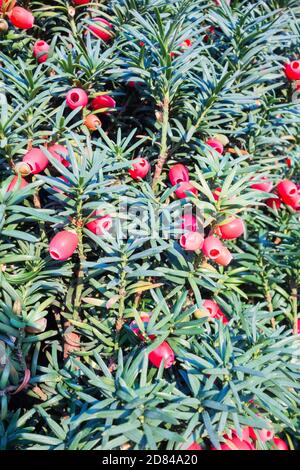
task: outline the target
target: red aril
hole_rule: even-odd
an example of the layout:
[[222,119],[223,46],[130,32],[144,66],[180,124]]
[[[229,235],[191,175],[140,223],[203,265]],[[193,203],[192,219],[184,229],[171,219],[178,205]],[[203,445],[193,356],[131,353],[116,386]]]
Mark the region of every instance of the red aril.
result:
[[55,260],[60,261],[64,261],[71,257],[75,251],[78,245],[78,238],[77,234],[69,231],[64,230],[57,233],[52,239],[49,245],[49,252],[51,257]]
[[188,192],[193,193],[196,197],[198,194],[198,190],[189,182],[181,182],[183,183],[179,183],[179,185],[178,189],[175,190],[176,196],[180,199],[186,198],[189,197]]
[[285,63],[284,70],[285,74],[288,79],[292,81],[300,79],[300,61],[295,60],[286,64]]
[[37,174],[43,171],[47,166],[49,162],[48,158],[45,155],[41,150],[37,148],[33,148],[25,154],[22,160],[22,161],[28,165],[32,174]]
[[170,168],[169,173],[169,179],[172,185],[174,186],[182,182],[188,182],[189,180],[189,173],[187,167],[182,164],[178,163],[180,164],[176,164]]
[[116,107],[116,103],[114,99],[111,96],[107,95],[99,95],[94,98],[91,103],[91,106],[93,110],[105,110],[108,108],[114,108]]
[[149,360],[155,367],[159,368],[163,360],[164,360],[164,367],[165,369],[170,368],[173,364],[175,360],[175,358],[174,353],[172,349],[166,341],[163,341],[158,347],[151,352],[149,354]]
[[189,251],[195,251],[201,249],[203,245],[204,240],[203,235],[198,232],[192,231],[182,235],[180,239],[180,244],[184,250]]
[[88,25],[88,29],[97,37],[101,39],[106,42],[110,41],[113,37],[113,31],[112,33],[113,26],[111,23],[104,18],[96,17],[95,17],[91,20],[93,24]]
[[244,223],[241,219],[237,218],[232,218],[232,220],[225,224],[218,226],[219,232],[221,238],[229,240],[231,239],[235,239],[239,237],[243,234],[245,230]]
[[133,179],[144,178],[145,178],[148,173],[150,169],[150,165],[148,161],[143,158],[139,158],[136,162],[132,164],[132,169],[129,169],[128,171],[130,175]]
[[88,114],[85,119],[84,121],[84,125],[90,130],[93,131],[97,130],[97,127],[101,127],[102,124],[101,123],[100,119],[94,114]]
[[14,176],[7,189],[7,192],[14,191],[12,190],[18,189],[18,190],[23,188],[27,186],[28,184],[28,182],[22,177],[21,176],[19,180],[18,175]]
[[50,47],[46,42],[42,40],[37,40],[33,47],[33,54],[39,63],[43,63],[47,60]]
[[[110,215],[106,215],[99,218],[97,218],[86,224],[86,229],[87,227],[90,231],[98,236],[101,236],[111,229],[112,225],[112,218]],[[94,217],[98,215],[96,210],[94,211],[90,217]]]
[[277,437],[274,437],[273,442],[274,444],[277,448],[277,450],[284,451],[289,451],[289,448],[285,441]]
[[48,148],[49,153],[60,163],[66,168],[70,166],[70,162],[65,158],[68,156],[68,152],[67,148],[60,144],[54,144]]
[[66,96],[66,102],[69,108],[73,110],[79,107],[86,107],[88,103],[88,96],[86,92],[83,89],[79,88],[70,89]]
[[223,144],[217,139],[213,138],[211,138],[206,141],[206,144],[218,152],[218,153],[223,154],[224,148]]

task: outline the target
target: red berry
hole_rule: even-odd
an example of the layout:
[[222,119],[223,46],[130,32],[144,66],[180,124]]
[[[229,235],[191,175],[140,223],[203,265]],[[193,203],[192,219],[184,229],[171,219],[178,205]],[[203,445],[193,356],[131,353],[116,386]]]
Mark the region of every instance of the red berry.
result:
[[220,192],[221,194],[222,189],[223,188],[219,187],[215,189],[212,194],[215,200],[218,201],[220,197]]
[[232,255],[228,249],[223,245],[221,241],[213,236],[208,236],[204,241],[202,249],[204,255],[210,259],[214,260],[218,264],[223,265],[221,266],[226,266],[230,263],[232,259]]
[[285,204],[293,206],[298,203],[299,197],[298,189],[296,184],[291,181],[291,180],[286,179],[281,181],[280,181],[277,186],[277,190],[278,194],[281,199]]
[[296,60],[289,63],[285,64],[284,69],[285,74],[288,79],[292,81],[295,80],[299,80],[300,78],[300,61],[299,61]]
[[150,165],[148,161],[144,158],[140,158],[137,162],[132,164],[133,168],[128,171],[130,175],[133,179],[144,178],[145,178],[148,173],[150,169]]
[[[98,236],[101,236],[111,229],[112,225],[112,218],[110,215],[106,215],[99,218],[97,218],[86,224],[86,226],[90,231]],[[99,215],[99,211],[94,211],[91,215],[91,217],[95,217],[95,216]]]
[[60,163],[67,168],[68,167],[70,166],[70,162],[65,158],[68,156],[68,152],[67,148],[60,144],[54,144],[48,148],[49,153]]
[[85,5],[91,2],[93,0],[73,0],[73,3],[76,5]]
[[230,450],[239,451],[245,451],[256,450],[254,446],[250,442],[242,440],[237,437],[233,437],[232,439],[226,439],[225,443],[221,444],[221,447],[220,445],[222,451],[232,451]]
[[226,224],[221,225],[218,227],[220,234],[221,238],[229,240],[234,239],[239,237],[244,233],[245,227],[244,228],[244,223],[241,219],[237,218],[232,218],[232,220]]
[[195,251],[201,249],[203,245],[204,239],[202,235],[199,232],[191,231],[187,233],[182,235],[180,239],[180,245],[187,251]]
[[32,174],[37,174],[43,171],[47,166],[49,162],[48,158],[45,155],[41,150],[37,148],[33,148],[33,149],[27,152],[23,158],[22,161],[28,165],[30,169]]
[[106,42],[110,41],[111,40],[113,36],[113,32],[109,30],[113,30],[113,25],[105,19],[98,17],[94,17],[96,18],[92,18],[93,24],[89,25],[88,27],[91,32],[97,37],[101,39]]
[[[13,191],[14,189],[18,189],[18,190],[23,188],[27,186],[28,184],[28,182],[22,177],[20,177],[20,182],[18,176],[16,176],[18,175],[14,176],[7,189],[7,192]],[[18,183],[19,180],[19,185]]]
[[83,89],[79,88],[70,89],[66,96],[66,102],[69,107],[73,110],[79,107],[83,107],[87,106],[88,102],[88,96],[86,92]]
[[166,341],[163,341],[158,347],[151,352],[150,352],[148,357],[150,361],[155,367],[159,368],[162,361],[164,360],[164,367],[165,369],[170,368],[173,364],[175,360],[175,358],[174,353],[172,349]]
[[182,182],[188,182],[189,180],[189,173],[187,167],[182,164],[178,163],[180,164],[176,164],[170,168],[169,173],[169,179],[172,185],[174,186]]
[[175,189],[176,196],[180,199],[186,198],[190,196],[186,193],[188,192],[193,193],[196,197],[198,194],[198,190],[189,182],[181,182],[183,183],[179,183],[179,187],[176,191]]
[[273,209],[275,209],[273,208],[279,209],[281,205],[281,200],[278,198],[273,198],[275,197],[271,198],[270,198],[265,201],[267,206]]
[[201,446],[195,442],[194,442],[185,450],[191,450],[195,451],[199,450],[197,451],[203,450]]
[[195,217],[191,214],[187,213],[189,214],[185,214],[182,218],[182,223],[181,228],[188,231],[195,232],[198,230],[198,225],[196,217]]
[[208,312],[210,318],[221,319],[224,324],[230,323],[226,316],[221,310],[219,306],[216,302],[209,299],[205,299],[203,303],[203,308],[205,308]]
[[288,444],[287,446],[286,442],[281,439],[277,437],[274,437],[273,442],[277,448],[278,450],[283,451],[288,451],[289,449]]
[[223,144],[218,140],[213,138],[211,138],[206,141],[206,144],[216,150],[218,153],[223,154],[224,148]]
[[14,7],[8,15],[11,22],[16,28],[23,29],[29,29],[33,27],[34,23],[34,17],[31,12],[21,7],[16,6],[18,7]]
[[[260,177],[260,178],[262,182],[260,183],[254,183],[249,186],[253,189],[254,189],[266,192],[270,192],[271,191],[273,187],[273,183],[269,181],[268,177],[266,176],[265,176]],[[252,177],[251,179],[253,179]]]
[[292,165],[292,159],[290,158],[286,158],[285,162],[289,169]]
[[78,237],[75,233],[68,231],[64,230],[57,233],[51,241],[49,245],[49,252],[51,257],[55,260],[64,261],[71,257],[75,251],[77,247],[78,243]]
[[48,53],[50,49],[50,47],[46,42],[42,40],[37,40],[33,47],[33,53],[34,57],[36,57],[39,63],[42,63],[46,61],[48,57]]
[[[130,324],[129,326],[132,331],[137,335],[140,340],[145,341],[146,337],[145,333],[142,333],[136,321],[134,319]],[[146,329],[151,317],[149,314],[145,313],[141,313],[140,318],[141,320],[144,324],[144,328],[146,331]],[[149,339],[153,340],[157,337],[154,335],[149,335]]]
[[272,430],[264,429],[258,430],[254,430],[254,428],[250,427],[249,428],[249,436],[253,441],[257,440],[257,436],[259,436],[260,440],[264,443],[274,438],[274,431]]
[[107,95],[99,95],[92,100],[91,105],[92,109],[95,110],[110,108],[114,108],[116,107],[116,103],[114,99],[111,96]]

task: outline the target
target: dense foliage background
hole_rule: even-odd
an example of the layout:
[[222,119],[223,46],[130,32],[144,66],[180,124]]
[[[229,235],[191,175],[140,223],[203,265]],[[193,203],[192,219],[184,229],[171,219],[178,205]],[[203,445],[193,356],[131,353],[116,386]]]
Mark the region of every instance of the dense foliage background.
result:
[[[297,0],[250,1],[233,0],[230,5],[203,0],[127,0],[95,1],[81,7],[64,0],[42,1],[18,1],[18,5],[31,10],[36,20],[33,29],[15,29],[9,20],[0,37],[1,120],[0,125],[0,404],[0,449],[187,449],[194,441],[207,449],[217,447],[233,429],[241,436],[242,427],[271,428],[294,449],[299,441],[299,367],[298,304],[300,232],[299,213],[283,203],[278,210],[263,203],[270,195],[249,186],[264,175],[275,185],[284,177],[300,183],[300,109],[295,84],[287,80],[282,68],[286,62],[300,57],[300,8]],[[232,215],[242,216],[247,228],[244,237],[226,243],[235,258],[228,267],[219,266],[197,254],[183,250],[177,240],[150,236],[122,238],[115,231],[99,237],[84,227],[92,212],[100,207],[118,223],[120,205],[124,202],[146,208],[150,215],[147,223],[154,234],[162,211],[173,211],[176,205],[193,204],[203,211],[205,232]],[[27,150],[55,143],[66,145],[71,166],[66,168],[47,153],[50,163],[42,173],[27,176],[28,186],[7,190]],[[103,125],[91,133],[84,124],[86,109],[69,110],[65,100],[67,92],[76,86],[86,90],[90,98],[107,93],[117,102],[115,110],[97,113]],[[49,255],[48,246],[55,233],[64,228],[76,230],[80,241],[76,253],[66,262],[55,262]],[[200,196],[177,200],[168,180],[168,169],[177,161],[185,164]],[[156,369],[148,360],[148,354],[166,338],[175,353],[173,367]],[[107,18],[113,25],[114,38],[107,43],[87,31],[92,17]],[[200,315],[204,299],[214,299],[230,321],[227,325]],[[142,155],[152,166],[145,180],[133,180],[128,172],[132,160]],[[143,330],[140,312],[152,313],[144,343],[130,330],[129,324],[134,318]],[[47,62],[39,64],[31,49],[38,38],[52,45]],[[224,156],[210,149],[204,142],[217,135],[225,145]],[[274,449],[273,441],[256,440],[258,449]],[[211,194],[218,187],[223,189],[218,201]],[[190,38],[189,48],[179,45]]]

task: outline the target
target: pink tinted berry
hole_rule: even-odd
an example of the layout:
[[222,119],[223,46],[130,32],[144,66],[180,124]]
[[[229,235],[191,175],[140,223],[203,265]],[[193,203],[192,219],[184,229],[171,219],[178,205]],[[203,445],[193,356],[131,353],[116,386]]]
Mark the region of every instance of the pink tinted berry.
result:
[[221,310],[218,304],[214,301],[209,299],[205,299],[203,303],[203,309],[204,307],[206,311],[207,309],[210,318],[221,319],[224,324],[230,323],[226,316]]
[[[20,182],[18,176],[16,176],[18,175],[14,176],[7,189],[7,192],[14,191],[12,190],[18,189],[18,190],[23,188],[27,186],[28,184],[28,182],[22,177],[20,177]],[[19,184],[18,182],[19,180]]]
[[285,441],[277,437],[274,437],[273,442],[274,444],[277,448],[277,450],[284,451],[289,451],[289,448]]
[[257,440],[257,436],[259,436],[260,440],[264,443],[274,438],[274,430],[264,429],[257,430],[259,429],[254,430],[254,428],[250,427],[249,428],[249,436],[253,441]]
[[202,249],[204,255],[209,258],[214,260],[220,256],[223,248],[224,248],[224,246],[221,241],[217,238],[213,236],[207,236],[209,237],[205,238],[204,243]]
[[71,257],[75,251],[77,247],[78,243],[78,238],[77,234],[69,231],[64,230],[59,232],[54,236],[49,245],[49,252],[51,257],[55,260],[60,261],[64,261]]
[[182,220],[181,228],[188,231],[195,232],[198,230],[198,225],[196,217],[191,214],[188,213],[183,215]]
[[37,174],[43,171],[47,166],[49,162],[48,158],[45,155],[41,150],[37,148],[33,148],[33,149],[27,152],[24,156],[22,160],[22,161],[28,165],[32,174]]
[[221,238],[229,240],[231,239],[235,239],[239,237],[243,234],[245,229],[244,224],[244,223],[241,219],[237,218],[233,218],[231,221],[226,224],[223,224],[218,227]]
[[295,60],[286,64],[285,63],[284,70],[285,74],[288,79],[292,81],[296,80],[300,80],[300,61]]
[[224,246],[221,251],[220,255],[216,258],[213,260],[218,264],[224,266],[228,266],[232,260],[233,259],[233,255],[231,253],[228,249],[228,248]]
[[273,183],[268,180],[270,179],[266,176],[261,176],[263,177],[260,177],[261,182],[251,184],[250,186],[252,189],[261,190],[259,191],[269,192],[271,191],[273,187]]
[[53,157],[60,163],[64,166],[67,167],[71,166],[70,165],[70,162],[65,158],[68,156],[68,152],[67,148],[60,144],[54,144],[48,148],[48,150]]
[[175,360],[175,358],[174,353],[172,349],[166,341],[163,341],[158,347],[151,352],[149,354],[149,360],[155,367],[159,368],[162,361],[164,360],[164,367],[165,369],[170,368],[173,364]]
[[175,190],[176,195],[179,199],[183,199],[184,198],[189,197],[188,192],[193,193],[196,197],[198,194],[198,190],[189,182],[181,182],[183,183],[179,183],[179,186],[177,190]]
[[37,40],[33,47],[33,53],[34,57],[36,57],[39,63],[42,63],[46,61],[48,57],[48,53],[50,49],[50,47],[46,42],[42,40]]
[[206,141],[206,144],[218,152],[218,153],[223,154],[224,148],[223,144],[218,140],[213,138],[211,138]]
[[130,175],[133,179],[144,178],[145,178],[148,173],[150,169],[150,165],[148,161],[144,158],[140,158],[136,162],[132,164],[132,169],[129,169],[128,171]]
[[239,439],[237,436],[230,439],[226,439],[225,443],[221,444],[221,447],[220,445],[222,451],[232,451],[230,450],[239,451],[246,451],[255,450],[255,448],[251,442],[244,440]]
[[79,107],[86,107],[88,103],[88,96],[86,92],[83,89],[79,88],[74,88],[70,90],[69,90],[66,96],[66,102],[69,108],[73,110]]
[[17,6],[18,7],[14,7],[8,15],[11,22],[16,28],[23,29],[29,29],[33,27],[34,23],[34,17],[31,12],[21,7]]
[[93,24],[89,25],[88,28],[95,36],[101,39],[106,42],[110,41],[111,40],[113,36],[113,31],[112,33],[113,26],[110,22],[103,18],[97,17],[93,18],[92,19]]
[[[86,224],[86,228],[98,236],[101,236],[111,229],[113,223],[112,218],[110,215],[106,215],[99,218],[97,218]],[[98,215],[96,210],[92,213],[92,217],[94,217]]]
[[189,251],[195,251],[201,249],[203,245],[204,239],[202,235],[198,232],[195,232],[191,231],[187,233],[182,235],[180,239],[180,244],[184,250]]
[[169,173],[169,179],[172,185],[174,186],[182,182],[188,182],[189,180],[189,173],[187,167],[182,164],[176,164],[170,168]]
[[116,107],[116,103],[114,99],[111,96],[107,95],[100,95],[98,96],[97,96],[92,100],[91,105],[92,109],[95,110],[110,108],[114,108]]

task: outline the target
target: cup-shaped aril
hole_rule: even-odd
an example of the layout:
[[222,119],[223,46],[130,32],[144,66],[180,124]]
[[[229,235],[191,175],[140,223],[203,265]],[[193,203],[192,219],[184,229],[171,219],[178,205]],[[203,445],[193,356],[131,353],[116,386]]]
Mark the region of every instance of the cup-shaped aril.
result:
[[41,150],[37,148],[33,148],[25,154],[22,160],[22,161],[28,165],[32,174],[37,174],[43,171],[47,166],[49,162],[48,158],[45,155]]
[[300,80],[300,61],[296,60],[285,64],[284,69],[285,74],[288,79],[292,81],[299,80]]
[[206,141],[206,144],[218,152],[218,153],[223,154],[224,148],[223,144],[217,139],[213,138],[211,138]]
[[210,259],[214,260],[220,256],[222,251],[224,247],[223,243],[217,238],[213,236],[207,236],[209,237],[205,238],[204,243],[202,249],[203,254]]
[[101,122],[99,118],[99,117],[94,114],[88,114],[85,119],[84,121],[84,125],[90,130],[93,131],[97,130],[97,127],[101,127]]
[[[137,335],[140,340],[145,341],[146,337],[147,337],[140,329],[136,321],[134,319],[130,324],[129,326],[133,333]],[[144,328],[146,331],[146,329],[151,317],[152,316],[147,313],[141,313],[140,318],[141,320],[144,324]],[[149,339],[153,340],[157,337],[154,335],[149,335]]]
[[28,326],[25,328],[26,332],[30,333],[35,334],[41,333],[45,331],[47,326],[47,319],[44,317],[34,322],[36,326]]
[[188,182],[189,180],[189,172],[187,168],[187,167],[182,164],[176,164],[170,168],[169,173],[169,179],[172,185],[174,186],[182,182]]
[[241,219],[237,218],[233,218],[228,222],[229,223],[223,224],[218,227],[221,238],[229,240],[231,239],[235,239],[239,237],[244,233],[245,227],[244,228],[244,223]]
[[48,148],[49,153],[60,163],[64,166],[67,167],[71,166],[70,165],[70,162],[68,161],[66,157],[68,156],[68,149],[64,146],[60,144],[54,144]]
[[269,198],[265,201],[267,206],[273,209],[275,209],[273,208],[279,209],[281,205],[281,200],[279,198],[271,197],[273,198]]
[[17,6],[10,11],[8,15],[11,22],[16,28],[23,29],[29,29],[33,27],[34,23],[34,18],[33,14],[29,11],[21,7]]
[[116,101],[109,95],[100,95],[98,96],[97,96],[92,100],[91,105],[92,109],[95,110],[111,108],[115,108],[116,106]]
[[[101,236],[111,229],[112,225],[112,218],[109,214],[99,218],[96,218],[90,222],[87,223],[86,226],[91,232],[98,236]],[[91,217],[93,217],[97,216],[97,211],[95,211],[92,215]]]
[[73,0],[73,3],[76,5],[85,5],[91,2],[93,0]]
[[229,321],[225,314],[222,312],[218,304],[214,301],[209,299],[205,299],[202,305],[203,309],[209,314],[207,316],[210,318],[221,319],[224,324],[230,323],[229,322]]
[[69,90],[66,96],[66,102],[69,108],[73,110],[79,107],[86,107],[88,103],[88,96],[86,92],[83,89],[79,88],[74,88],[70,90]]
[[232,254],[228,249],[228,248],[224,246],[221,251],[220,255],[214,259],[215,262],[220,265],[224,266],[228,266],[232,260],[233,259],[233,255]]
[[273,183],[271,182],[267,176],[263,176],[260,178],[261,182],[254,183],[249,186],[253,189],[254,189],[266,192],[270,192],[271,191],[273,187]]
[[[222,443],[220,446],[222,451],[232,451],[230,450],[239,451],[249,451],[256,450],[252,443],[248,441],[239,439],[237,436],[230,439],[226,439],[225,443]],[[217,450],[215,449],[214,449],[212,450]]]
[[163,360],[164,360],[164,367],[165,369],[170,368],[173,364],[175,360],[174,352],[167,342],[163,341],[158,347],[151,352],[149,354],[149,360],[155,367],[159,368]]
[[69,231],[64,230],[57,233],[52,239],[49,245],[49,252],[51,257],[55,260],[60,261],[64,261],[71,257],[75,251],[78,245],[78,238],[77,234]]
[[36,57],[38,62],[40,63],[44,63],[47,60],[50,47],[46,42],[42,40],[37,40],[33,47],[33,53],[34,57]]
[[180,239],[180,244],[184,250],[189,251],[195,251],[201,249],[203,245],[204,239],[202,235],[198,232],[196,232],[190,231],[190,232],[183,234]]
[[296,202],[298,201],[299,197],[298,189],[296,184],[290,180],[286,179],[281,181],[280,181],[277,186],[277,192],[280,198],[285,204],[292,205]]
[[181,228],[184,230],[192,232],[197,232],[198,228],[198,223],[196,217],[189,213],[183,215],[182,220]]
[[18,190],[23,188],[27,186],[28,184],[28,182],[22,177],[21,176],[19,181],[18,175],[14,176],[7,189],[7,192],[14,191],[12,190],[18,189]]
[[249,437],[254,441],[258,439],[258,435],[260,439],[263,443],[264,443],[273,439],[274,437],[274,431],[271,429],[256,429],[255,431],[253,427],[248,427],[249,433]]
[[273,442],[277,449],[277,450],[284,451],[288,451],[289,449],[288,444],[287,446],[286,442],[281,439],[277,437],[274,437]]
[[113,31],[112,33],[113,26],[110,22],[103,18],[99,17],[95,17],[91,20],[93,24],[88,25],[88,29],[97,37],[101,39],[106,42],[110,41],[113,37]]
[[189,197],[189,194],[187,193],[191,193],[195,195],[196,196],[198,195],[198,191],[191,183],[187,181],[188,182],[183,182],[179,183],[179,187],[175,191],[176,196],[180,199],[183,199]]
[[132,164],[132,168],[128,170],[128,171],[130,175],[133,179],[144,178],[145,178],[148,173],[150,169],[150,165],[148,161],[147,160],[143,158],[139,158],[136,162]]

